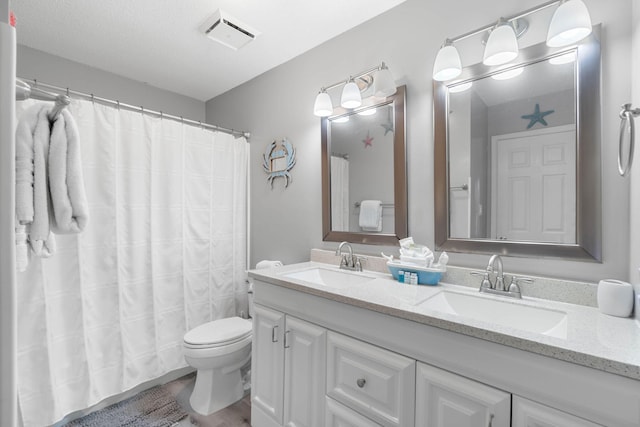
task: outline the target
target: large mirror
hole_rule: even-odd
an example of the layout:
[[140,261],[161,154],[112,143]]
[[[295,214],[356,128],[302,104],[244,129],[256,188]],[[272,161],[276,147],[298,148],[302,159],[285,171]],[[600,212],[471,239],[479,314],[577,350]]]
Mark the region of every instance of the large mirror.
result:
[[322,119],[321,128],[322,150],[323,241],[346,241],[354,243],[397,245],[399,240],[408,236],[407,217],[407,202],[405,140],[405,86],[398,87],[395,94],[383,99],[371,97],[365,98],[360,108],[347,111],[337,107],[332,116]]
[[577,46],[553,50],[543,43],[520,50],[520,61],[498,69],[478,64],[464,68],[462,77],[454,82],[434,83],[435,149],[435,188],[436,248],[447,251],[547,257],[601,261],[600,130],[600,51],[597,27],[590,37]]

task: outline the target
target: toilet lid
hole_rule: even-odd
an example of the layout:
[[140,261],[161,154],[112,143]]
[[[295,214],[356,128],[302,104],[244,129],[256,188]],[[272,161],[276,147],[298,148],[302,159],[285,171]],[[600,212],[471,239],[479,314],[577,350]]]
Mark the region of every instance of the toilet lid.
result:
[[239,316],[217,320],[203,324],[191,330],[185,334],[184,339],[185,343],[193,345],[219,345],[238,341],[251,335],[252,328],[252,324],[250,320],[240,318]]

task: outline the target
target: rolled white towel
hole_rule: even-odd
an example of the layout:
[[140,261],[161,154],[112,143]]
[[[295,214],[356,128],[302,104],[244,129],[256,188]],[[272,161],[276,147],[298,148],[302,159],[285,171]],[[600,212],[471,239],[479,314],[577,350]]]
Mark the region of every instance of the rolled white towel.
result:
[[[37,112],[37,118],[35,122],[30,121],[30,125],[35,125],[32,129],[33,149],[34,160],[33,165],[33,193],[32,197],[33,209],[33,218],[28,229],[28,241],[35,254],[41,257],[49,257],[55,253],[55,241],[51,232],[50,221],[50,197],[48,181],[48,158],[50,134],[48,115],[52,107],[39,105],[32,110]],[[19,221],[27,225],[30,221]]]
[[256,265],[256,269],[263,269],[279,267],[283,266],[283,262],[276,260],[261,260],[263,261],[259,261]]
[[85,190],[82,167],[79,136],[77,126],[73,117],[67,110],[62,110],[52,127],[49,154],[49,167],[48,174],[51,196],[53,219],[51,225],[56,234],[79,233],[84,229],[88,220],[89,210]]

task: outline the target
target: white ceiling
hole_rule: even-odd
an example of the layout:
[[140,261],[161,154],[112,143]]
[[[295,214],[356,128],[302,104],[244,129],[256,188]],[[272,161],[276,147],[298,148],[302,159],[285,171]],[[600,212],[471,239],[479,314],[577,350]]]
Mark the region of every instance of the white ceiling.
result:
[[[368,20],[405,1],[399,0],[88,0],[13,0],[10,4],[18,19],[17,32],[20,44],[197,99],[205,101],[247,81]],[[198,28],[218,7],[260,33],[256,39],[239,51],[232,50],[207,38]]]

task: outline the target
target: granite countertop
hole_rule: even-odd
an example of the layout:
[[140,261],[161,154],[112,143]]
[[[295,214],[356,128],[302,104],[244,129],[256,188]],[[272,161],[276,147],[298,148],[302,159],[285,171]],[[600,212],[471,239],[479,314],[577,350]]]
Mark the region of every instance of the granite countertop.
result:
[[482,294],[482,298],[496,299],[513,304],[519,304],[567,312],[567,323],[566,338],[559,338],[474,319],[427,308],[421,305],[426,300],[444,290],[476,296],[480,295],[475,289],[448,283],[441,283],[436,286],[420,286],[397,283],[390,275],[366,270],[362,273],[372,279],[363,283],[340,288],[333,288],[283,276],[287,274],[315,267],[338,270],[336,266],[310,261],[281,267],[249,271],[249,277],[269,283],[359,307],[497,343],[638,380],[640,380],[640,324],[632,318],[622,318],[605,315],[593,307],[534,298],[523,296],[522,300],[507,300],[503,297]]

